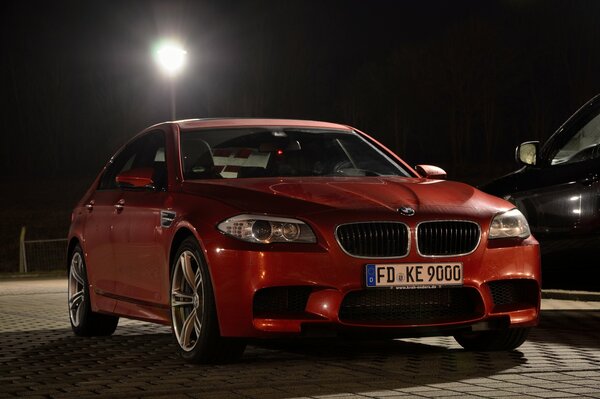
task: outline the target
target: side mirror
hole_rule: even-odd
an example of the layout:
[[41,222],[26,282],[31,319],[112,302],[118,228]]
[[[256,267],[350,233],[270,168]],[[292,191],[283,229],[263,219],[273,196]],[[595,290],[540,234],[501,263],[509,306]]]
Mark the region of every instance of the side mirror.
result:
[[527,165],[536,165],[539,146],[539,141],[528,141],[520,144],[516,149],[515,154],[515,158],[517,163]]
[[433,179],[446,179],[447,175],[446,171],[436,166],[430,165],[416,165],[415,170],[423,177]]
[[154,183],[152,177],[154,173],[154,168],[136,168],[121,173],[116,176],[116,180],[117,184],[120,188],[154,188]]

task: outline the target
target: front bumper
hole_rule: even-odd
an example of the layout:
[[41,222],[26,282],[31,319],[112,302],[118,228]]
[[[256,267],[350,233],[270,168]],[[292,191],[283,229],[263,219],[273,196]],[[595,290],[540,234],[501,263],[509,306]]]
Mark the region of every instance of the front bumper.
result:
[[[538,322],[540,306],[540,260],[538,243],[532,237],[514,246],[489,248],[482,243],[476,252],[466,256],[431,259],[414,255],[401,259],[361,259],[352,257],[333,247],[325,248],[318,245],[274,245],[267,247],[259,247],[225,238],[206,247],[206,254],[212,276],[221,334],[230,337],[265,337],[295,335],[312,335],[316,332],[358,332],[362,334],[377,333],[395,336],[448,335],[457,329],[483,330],[488,329],[535,326]],[[432,263],[437,261],[442,262],[463,262],[464,279],[462,287],[410,289],[365,289],[365,264],[370,263]]]

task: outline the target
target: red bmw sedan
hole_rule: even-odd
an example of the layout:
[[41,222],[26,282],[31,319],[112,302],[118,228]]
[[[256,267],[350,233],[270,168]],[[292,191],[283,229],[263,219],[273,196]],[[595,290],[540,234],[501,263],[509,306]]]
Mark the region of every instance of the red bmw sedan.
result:
[[540,308],[540,251],[524,216],[510,203],[458,182],[446,181],[443,169],[425,165],[412,167],[368,135],[346,125],[312,121],[265,119],[201,119],[157,124],[140,133],[113,156],[73,211],[69,240],[69,274],[68,309],[73,332],[80,336],[109,335],[115,331],[119,316],[170,325],[183,358],[192,362],[226,362],[241,357],[248,338],[354,334],[392,337],[451,335],[467,350],[512,350],[525,342],[529,329],[538,323]]

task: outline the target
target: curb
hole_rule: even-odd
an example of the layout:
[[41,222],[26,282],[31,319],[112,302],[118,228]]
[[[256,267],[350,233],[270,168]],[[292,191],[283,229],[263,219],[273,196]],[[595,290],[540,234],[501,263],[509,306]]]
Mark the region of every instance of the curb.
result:
[[55,271],[51,272],[42,272],[20,273],[0,273],[0,281],[16,280],[39,279],[52,279],[67,278],[66,271]]
[[542,289],[542,298],[545,299],[573,300],[578,301],[600,301],[600,292],[582,291],[574,291],[555,289]]

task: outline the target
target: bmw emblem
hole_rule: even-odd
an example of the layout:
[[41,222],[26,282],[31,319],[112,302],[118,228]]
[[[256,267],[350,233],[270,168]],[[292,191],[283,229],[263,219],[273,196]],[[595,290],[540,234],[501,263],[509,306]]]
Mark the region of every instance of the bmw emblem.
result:
[[403,207],[398,208],[398,212],[403,215],[406,216],[412,216],[415,214],[415,210],[412,208],[407,206],[403,206]]

